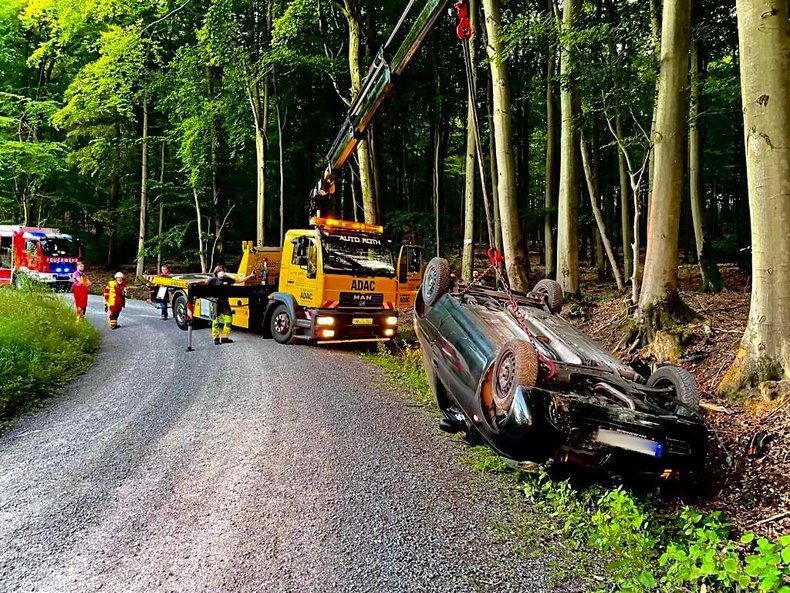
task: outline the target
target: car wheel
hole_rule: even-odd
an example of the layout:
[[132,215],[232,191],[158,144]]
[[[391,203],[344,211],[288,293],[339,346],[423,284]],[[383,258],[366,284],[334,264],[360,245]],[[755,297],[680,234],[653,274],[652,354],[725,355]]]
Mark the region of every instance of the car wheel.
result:
[[681,367],[671,366],[665,366],[656,370],[649,378],[647,382],[647,386],[660,388],[673,387],[675,391],[675,397],[678,401],[674,410],[676,415],[686,417],[691,417],[696,415],[699,409],[699,396],[696,381],[691,373]]
[[510,410],[516,390],[521,385],[533,386],[537,383],[538,369],[538,359],[535,347],[529,342],[515,339],[507,342],[500,351],[494,363],[492,376],[493,386],[493,401],[499,415],[505,414]]
[[564,304],[563,291],[559,283],[553,280],[547,279],[541,280],[534,286],[533,291],[547,296],[548,305],[551,312],[556,314],[560,312]]
[[183,293],[178,293],[173,297],[172,304],[172,312],[176,325],[182,330],[188,330],[187,315],[187,296]]
[[294,325],[293,321],[286,305],[281,303],[277,305],[270,319],[270,332],[275,341],[281,344],[291,344],[296,341],[293,335]]
[[425,270],[421,289],[423,299],[426,305],[431,306],[435,304],[441,297],[449,291],[450,287],[450,274],[448,261],[442,258],[435,257],[430,260]]

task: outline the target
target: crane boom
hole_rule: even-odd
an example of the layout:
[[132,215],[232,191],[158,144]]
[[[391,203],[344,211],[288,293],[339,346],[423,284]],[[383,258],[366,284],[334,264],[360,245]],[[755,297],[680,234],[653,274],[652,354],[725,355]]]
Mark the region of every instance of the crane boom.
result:
[[384,103],[391,93],[398,78],[406,69],[415,53],[421,48],[444,9],[449,5],[451,0],[427,0],[408,31],[399,44],[396,38],[400,29],[412,10],[416,0],[410,0],[396,27],[385,44],[380,48],[358,93],[347,113],[339,132],[325,158],[326,166],[318,182],[310,193],[310,205],[311,215],[317,214],[319,199],[331,196],[334,192],[334,183],[337,175],[354,152],[359,142],[363,139],[370,125]]

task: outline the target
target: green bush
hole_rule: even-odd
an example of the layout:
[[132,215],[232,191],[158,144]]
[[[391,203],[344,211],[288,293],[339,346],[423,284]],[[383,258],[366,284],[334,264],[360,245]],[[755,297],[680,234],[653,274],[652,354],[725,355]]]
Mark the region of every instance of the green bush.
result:
[[84,372],[90,365],[100,340],[98,332],[87,321],[77,322],[73,311],[62,297],[33,286],[19,290],[3,285],[0,289],[0,378],[0,423],[33,407],[36,403],[57,391],[69,381]]

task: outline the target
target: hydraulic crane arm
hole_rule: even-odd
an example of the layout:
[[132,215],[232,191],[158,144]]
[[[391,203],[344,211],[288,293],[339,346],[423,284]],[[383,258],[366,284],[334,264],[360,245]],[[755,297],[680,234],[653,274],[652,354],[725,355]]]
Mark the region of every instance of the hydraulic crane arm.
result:
[[416,0],[411,0],[387,42],[381,47],[374,60],[357,96],[348,111],[343,124],[326,157],[326,167],[316,186],[311,190],[310,203],[311,216],[316,214],[318,198],[327,197],[334,193],[334,184],[336,177],[365,135],[369,126],[392,91],[398,78],[404,71],[414,55],[424,43],[442,12],[449,5],[451,0],[427,0],[420,11],[411,27],[399,44],[396,38],[401,27],[412,11]]

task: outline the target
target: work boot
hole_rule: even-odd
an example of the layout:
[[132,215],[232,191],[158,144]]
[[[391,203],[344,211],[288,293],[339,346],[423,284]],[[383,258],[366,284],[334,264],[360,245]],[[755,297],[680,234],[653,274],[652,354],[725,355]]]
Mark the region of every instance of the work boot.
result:
[[221,341],[221,343],[233,343],[233,340],[229,338],[222,338]]
[[218,337],[216,338],[214,338],[214,343],[215,345],[219,345],[221,343],[221,339]]

